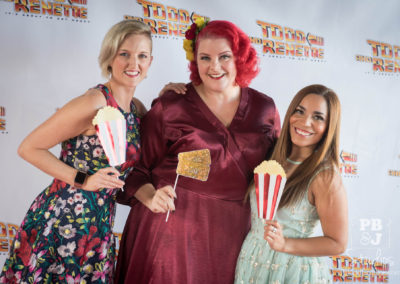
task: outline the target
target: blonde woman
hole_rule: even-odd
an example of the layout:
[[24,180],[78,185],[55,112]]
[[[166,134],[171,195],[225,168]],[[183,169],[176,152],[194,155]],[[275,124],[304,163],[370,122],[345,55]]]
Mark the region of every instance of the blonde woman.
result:
[[[102,73],[109,79],[107,83],[98,85],[68,103],[26,137],[17,151],[26,160],[54,178],[51,184],[35,199],[22,223],[14,241],[8,258],[5,263],[0,279],[0,283],[113,283],[115,252],[112,229],[115,212],[115,195],[139,158],[139,129],[140,117],[146,111],[139,100],[133,98],[136,87],[145,77],[152,61],[152,49],[151,30],[146,24],[132,20],[125,20],[113,26],[104,37],[99,58]],[[107,105],[118,108],[127,121],[127,162],[115,168],[110,167],[91,121],[99,109]],[[51,154],[49,149],[62,142],[62,151],[59,159]]]

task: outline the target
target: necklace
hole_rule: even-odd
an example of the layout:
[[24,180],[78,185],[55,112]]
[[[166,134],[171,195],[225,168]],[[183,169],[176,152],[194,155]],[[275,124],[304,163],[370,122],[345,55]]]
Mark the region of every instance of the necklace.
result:
[[295,165],[299,165],[303,162],[301,161],[294,161],[288,158],[286,160],[290,163]]

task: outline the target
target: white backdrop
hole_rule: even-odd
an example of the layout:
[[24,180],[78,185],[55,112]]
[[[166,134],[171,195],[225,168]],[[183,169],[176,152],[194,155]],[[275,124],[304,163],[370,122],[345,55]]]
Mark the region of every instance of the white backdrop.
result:
[[[202,0],[162,0],[155,2],[141,0],[97,1],[78,0],[20,1],[0,0],[0,94],[0,267],[5,260],[11,240],[32,201],[50,182],[51,178],[18,157],[16,152],[19,144],[26,135],[47,118],[59,107],[98,83],[106,81],[100,74],[97,58],[103,36],[112,25],[126,17],[137,17],[154,25],[154,60],[147,79],[138,87],[135,95],[148,106],[164,85],[170,81],[187,83],[189,74],[182,45],[182,36],[173,32],[175,26],[182,33],[191,20],[184,15],[199,15],[214,19],[222,19],[234,22],[253,38],[255,47],[259,53],[261,72],[250,86],[273,97],[283,118],[290,100],[299,89],[309,84],[322,83],[334,89],[340,97],[343,111],[341,137],[342,174],[349,196],[350,235],[348,248],[343,256],[329,258],[334,282],[367,282],[400,283],[400,230],[397,224],[400,214],[397,203],[400,198],[400,130],[399,108],[400,66],[400,2],[393,0],[380,1],[370,0],[302,0],[294,1],[252,0],[242,1]],[[115,226],[116,235],[121,233],[129,208],[119,205]],[[52,150],[58,156],[59,146]],[[53,15],[45,11],[48,5]]]

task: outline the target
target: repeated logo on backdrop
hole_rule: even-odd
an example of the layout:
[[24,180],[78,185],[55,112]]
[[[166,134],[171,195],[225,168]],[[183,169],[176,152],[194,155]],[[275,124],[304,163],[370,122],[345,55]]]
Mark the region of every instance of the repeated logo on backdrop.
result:
[[7,133],[6,122],[6,117],[5,119],[6,113],[6,108],[4,106],[0,106],[0,133],[3,134],[7,134],[8,132]]
[[340,161],[341,159],[340,165],[340,169],[339,169],[343,177],[350,177],[350,178],[354,177],[358,177],[358,167],[357,163],[358,159],[357,154],[349,152],[342,150],[340,153]]
[[262,46],[262,52],[264,55],[268,55],[272,57],[296,59],[301,60],[309,60],[317,62],[323,62],[325,54],[324,49],[324,38],[320,36],[294,28],[257,20],[256,23],[260,27],[262,34],[262,38],[256,37],[250,37],[253,44],[260,45]]
[[[400,190],[400,181],[399,183],[400,179],[399,180],[400,176],[400,171],[399,169],[391,168],[393,169],[388,169],[388,176],[394,179],[395,181],[397,191],[398,190]],[[398,157],[400,160],[400,155]]]
[[366,258],[351,257],[349,256],[342,255],[340,256],[335,256],[331,257],[332,261],[332,265],[333,269],[331,269],[332,279],[334,283],[341,282],[354,283],[358,282],[369,283],[389,283],[389,264],[377,260],[373,260]]
[[153,35],[163,37],[173,37],[180,38],[185,36],[185,33],[188,28],[197,18],[201,17],[205,19],[209,19],[207,16],[200,15],[195,12],[189,12],[188,10],[174,7],[155,2],[141,0],[137,0],[137,3],[140,5],[143,12],[143,17],[134,16],[126,15],[123,17],[126,19],[134,19],[142,21],[146,23],[151,27]]
[[5,13],[9,15],[24,16],[34,18],[39,18],[61,20],[70,20],[76,22],[88,22],[87,17],[88,12],[87,5],[88,0],[49,0],[45,1],[31,0],[6,0],[4,1],[9,2],[12,7],[9,12]]
[[6,222],[0,222],[0,255],[4,255],[8,254],[10,248],[13,240],[17,232],[18,228],[18,226],[14,224],[4,223]]
[[400,45],[386,43],[374,40],[366,40],[367,44],[371,47],[371,56],[357,55],[355,57],[357,62],[362,62],[367,63],[371,66],[371,70],[373,74],[383,75],[400,76]]

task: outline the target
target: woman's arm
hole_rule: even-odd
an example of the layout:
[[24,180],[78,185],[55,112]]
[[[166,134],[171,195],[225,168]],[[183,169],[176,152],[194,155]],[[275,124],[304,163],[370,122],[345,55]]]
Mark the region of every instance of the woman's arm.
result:
[[155,213],[167,212],[169,210],[175,210],[172,198],[176,197],[172,187],[168,186],[163,187],[156,190],[152,183],[152,171],[164,158],[168,151],[167,140],[165,137],[164,132],[166,121],[163,115],[165,111],[161,102],[158,98],[157,101],[143,119],[141,126],[141,159],[135,166],[133,170],[127,178],[126,181],[125,191],[117,193],[117,201],[122,204],[133,206],[138,200]]
[[149,183],[144,185],[137,190],[135,194],[136,199],[137,199],[153,212],[156,213],[165,213],[169,210],[175,211],[174,199],[176,195],[173,189],[170,185],[162,187],[156,190],[152,184]]
[[[282,234],[282,227],[275,221],[268,221],[265,230],[264,238],[268,241],[270,245],[274,250],[300,256],[327,256],[340,254],[344,252],[346,248],[348,239],[348,219],[347,196],[339,173],[334,172],[331,180],[327,171],[318,174],[311,184],[309,189],[314,199],[316,208],[320,219],[323,232],[323,236],[300,239],[290,238],[285,238]],[[277,229],[275,233],[273,231],[275,226]]]
[[[99,92],[94,90],[90,90],[85,94],[72,100],[59,110],[47,120],[30,133],[23,141],[18,149],[18,154],[24,159],[44,172],[52,176],[74,186],[74,182],[77,170],[61,161],[48,150],[63,141],[94,129],[91,122],[98,109],[106,104],[105,97]],[[123,182],[118,179],[119,173],[114,168],[102,169],[99,174],[87,178],[82,188],[88,190],[96,190],[103,187],[110,188],[115,188],[123,186]],[[117,176],[108,175],[110,173]]]

